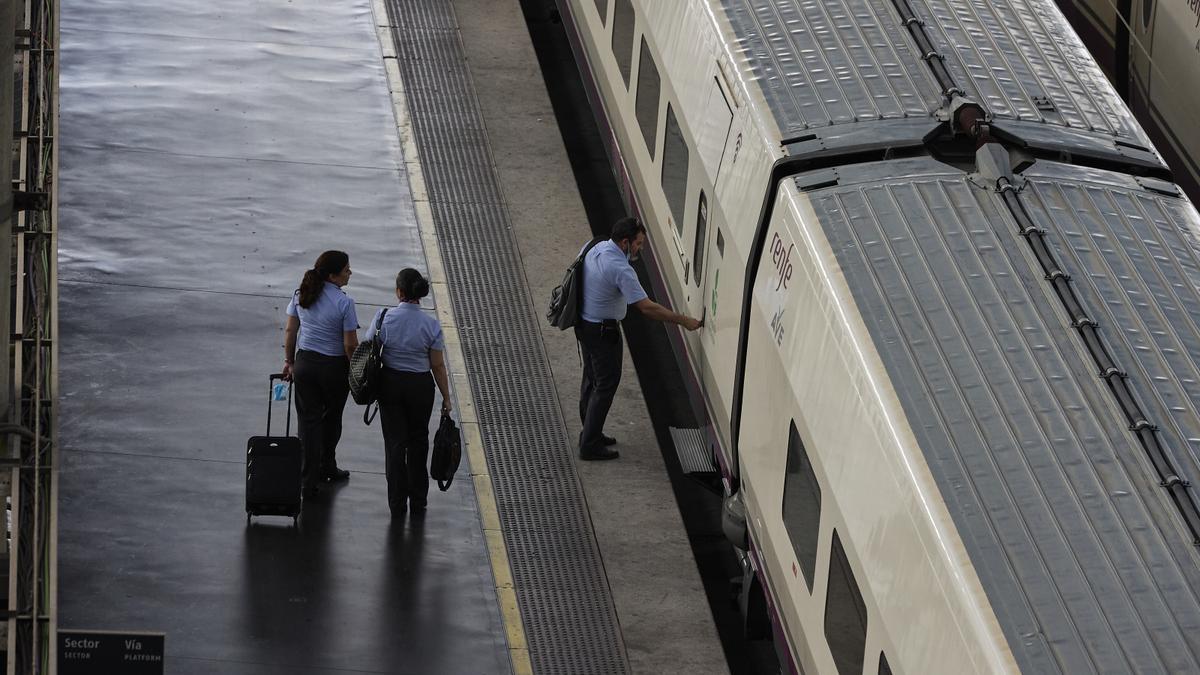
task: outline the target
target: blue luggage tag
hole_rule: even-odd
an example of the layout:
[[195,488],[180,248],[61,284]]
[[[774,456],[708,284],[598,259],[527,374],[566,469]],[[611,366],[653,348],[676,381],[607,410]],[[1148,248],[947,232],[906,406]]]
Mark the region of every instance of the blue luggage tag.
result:
[[272,394],[274,401],[286,401],[288,397],[288,393],[289,383],[281,381],[274,382]]

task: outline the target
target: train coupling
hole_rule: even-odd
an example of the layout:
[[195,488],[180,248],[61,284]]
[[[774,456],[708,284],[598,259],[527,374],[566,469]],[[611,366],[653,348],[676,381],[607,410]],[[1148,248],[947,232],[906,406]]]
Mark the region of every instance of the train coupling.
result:
[[735,547],[741,551],[745,551],[749,549],[748,528],[745,505],[739,492],[725,497],[722,506],[722,530],[728,541]]

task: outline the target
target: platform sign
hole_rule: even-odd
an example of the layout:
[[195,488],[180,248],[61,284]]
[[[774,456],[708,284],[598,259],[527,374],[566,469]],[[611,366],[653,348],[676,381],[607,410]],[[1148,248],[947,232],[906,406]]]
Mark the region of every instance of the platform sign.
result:
[[165,633],[138,633],[110,631],[73,630],[59,629],[57,633],[58,649],[58,675],[162,675],[164,670]]

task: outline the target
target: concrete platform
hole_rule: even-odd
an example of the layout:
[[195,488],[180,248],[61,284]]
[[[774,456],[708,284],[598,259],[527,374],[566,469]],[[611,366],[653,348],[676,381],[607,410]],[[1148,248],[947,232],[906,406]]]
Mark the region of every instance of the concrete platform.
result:
[[[348,249],[355,274],[351,287],[363,322],[390,297],[394,271],[409,264],[438,273],[435,238],[419,229],[419,199],[413,200],[377,33],[380,13],[366,1],[271,0],[251,4],[222,0],[200,6],[180,0],[63,0],[61,310],[61,389],[60,626],[166,631],[168,673],[499,672],[521,671],[522,632],[505,620],[512,610],[492,516],[476,508],[491,497],[480,466],[462,468],[484,481],[457,480],[449,493],[433,492],[426,520],[388,522],[378,426],[365,428],[351,403],[338,461],[354,475],[292,528],[289,520],[265,518],[246,528],[242,508],[245,437],[262,432],[267,373],[279,367],[283,305],[304,270],[324,248]],[[636,672],[724,672],[724,660],[630,358],[608,431],[621,439],[622,460],[579,468],[630,666]],[[541,303],[589,231],[517,1],[452,0],[519,248],[530,297]],[[542,331],[568,434],[577,435],[578,363],[572,334]],[[456,371],[454,388],[462,395],[470,384]],[[478,461],[478,437],[466,434]]]
[[61,627],[164,631],[169,673],[508,672],[511,664],[471,481],[458,481],[448,493],[432,492],[427,519],[392,522],[388,517],[379,426],[363,427],[357,406],[349,405],[339,460],[354,476],[325,501],[307,507],[298,530],[287,519],[263,517],[247,528],[243,510],[245,437],[264,432],[268,373],[280,367],[284,304],[304,271],[323,248],[350,249],[355,276],[349,289],[366,321],[377,303],[389,302],[396,269],[425,262],[368,2],[288,2],[64,1],[62,7],[61,403],[60,620]]
[[[577,463],[633,672],[643,673],[727,673],[722,650],[633,364],[627,352],[620,388],[605,431],[619,439],[621,458],[613,462]],[[519,244],[531,298],[544,303],[591,232],[575,180],[517,0],[453,0],[453,4],[484,116],[496,166]],[[579,436],[578,404],[580,364],[573,332],[554,329],[541,320],[542,332],[570,439]],[[545,308],[539,305],[529,308],[539,319]]]

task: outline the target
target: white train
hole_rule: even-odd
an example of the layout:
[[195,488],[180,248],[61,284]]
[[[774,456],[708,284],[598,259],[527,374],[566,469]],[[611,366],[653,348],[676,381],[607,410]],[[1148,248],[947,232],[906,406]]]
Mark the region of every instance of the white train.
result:
[[1161,150],[1176,173],[1176,179],[1194,199],[1200,198],[1200,1],[1165,2],[1154,0],[1057,0],[1058,4]]
[[659,297],[707,322],[696,334],[675,333],[728,491],[729,530],[749,569],[743,598],[753,620],[761,607],[790,670],[808,673],[1200,672],[1200,512],[1191,482],[1200,472],[1200,216],[1172,182],[1161,158],[1051,0],[558,0],[628,200],[648,224]]

